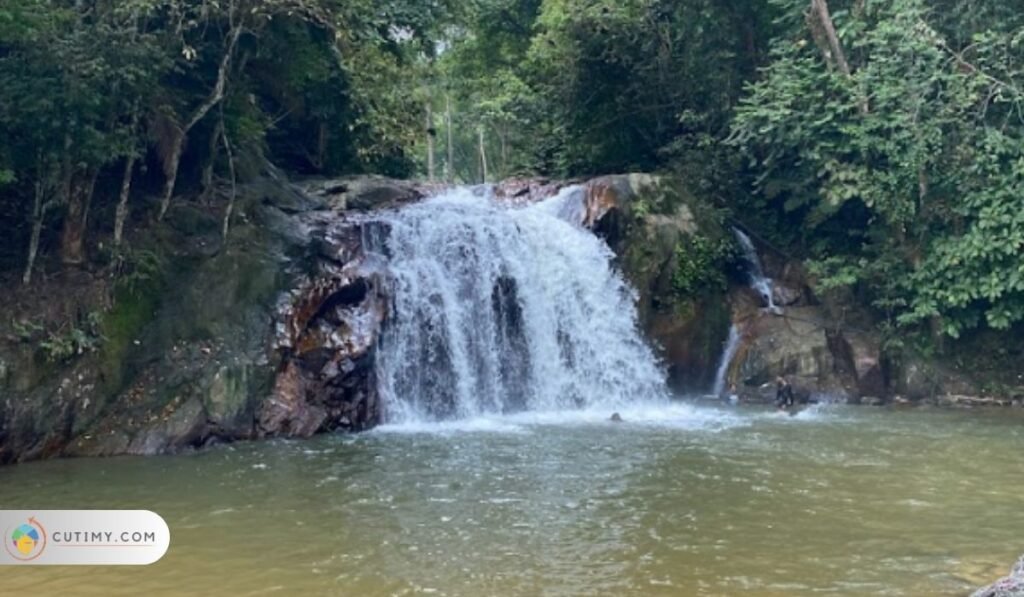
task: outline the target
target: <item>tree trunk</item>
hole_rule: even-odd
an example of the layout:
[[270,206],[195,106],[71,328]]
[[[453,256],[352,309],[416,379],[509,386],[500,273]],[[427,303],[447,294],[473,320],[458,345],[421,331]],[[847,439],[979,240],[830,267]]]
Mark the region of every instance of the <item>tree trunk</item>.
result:
[[498,129],[498,133],[500,142],[500,158],[501,160],[499,176],[501,178],[508,176],[508,161],[507,138],[508,133],[506,128],[503,126]]
[[79,265],[85,262],[85,240],[90,204],[98,173],[98,168],[92,167],[73,176],[69,187],[67,199],[67,207],[61,237],[61,261],[66,265]]
[[838,37],[826,0],[811,0],[811,14],[817,18],[818,23],[821,27],[828,45],[830,53],[828,57],[830,62],[834,61],[836,65],[843,74],[847,76],[851,76],[852,72]]
[[37,176],[35,187],[32,217],[32,227],[28,255],[22,281],[26,286],[31,283],[35,262],[37,258],[41,232],[46,214],[54,204],[52,200],[44,201],[46,193],[50,190],[49,186],[49,175],[43,168],[41,153],[38,161]]
[[171,199],[174,191],[177,176],[184,147],[185,137],[185,131],[182,129],[177,129],[172,144],[169,160],[165,165],[165,174],[166,178],[162,196],[158,218],[160,221],[164,218],[169,208]]
[[[843,75],[852,80],[852,71],[836,31],[826,0],[811,0],[810,15],[812,34],[816,34],[815,25],[820,26],[827,49],[825,56],[826,62],[835,65]],[[859,96],[858,101],[860,113],[866,115],[870,112],[867,97],[863,94],[858,92]]]
[[[136,148],[133,140],[133,145],[126,159],[119,199],[115,212],[114,233],[114,247],[120,247],[122,242],[124,226],[128,215],[128,203],[130,196],[134,166],[137,159]],[[139,107],[136,102],[132,112],[130,133],[134,136],[137,130],[139,115]]]
[[129,212],[128,205],[132,183],[133,171],[136,160],[136,155],[133,151],[126,159],[119,199],[115,213],[114,236],[114,247],[120,247],[122,243],[124,226]]
[[328,132],[327,123],[321,121],[318,126],[317,149],[317,157],[315,165],[316,169],[322,171],[326,164],[326,160],[328,141]]
[[432,184],[435,180],[435,132],[433,124],[433,116],[431,103],[427,100],[425,109],[426,119],[427,159],[428,179]]
[[447,93],[445,96],[446,104],[446,114],[445,118],[446,122],[447,148],[447,161],[446,166],[448,175],[446,180],[450,183],[453,183],[455,179],[455,171],[453,137],[452,124],[452,115],[450,97]]
[[236,46],[243,29],[243,19],[234,19],[234,9],[232,5],[232,17],[233,23],[227,39],[227,44],[218,69],[217,79],[214,88],[206,99],[193,113],[185,125],[178,130],[172,145],[172,152],[165,172],[167,179],[161,201],[158,219],[162,220],[167,213],[174,190],[179,166],[187,135],[195,125],[205,117],[224,97],[232,58]]
[[[229,230],[230,222],[234,209],[237,192],[236,174],[233,151],[226,129],[222,124],[220,128],[223,143],[228,163],[231,186],[228,202],[225,211],[222,228],[222,237],[226,243]],[[223,123],[223,113],[221,117]]]
[[208,159],[203,171],[202,180],[202,192],[204,201],[208,201],[213,191],[213,182],[217,157],[218,157],[222,131],[223,122],[218,120],[209,142],[209,154]]
[[43,222],[41,215],[37,215],[33,220],[28,256],[25,271],[23,275],[23,284],[27,285],[31,283],[35,261],[36,261]]
[[482,181],[485,185],[488,180],[488,165],[485,146],[485,138],[484,129],[482,126],[478,129],[479,147],[479,152],[481,168]]

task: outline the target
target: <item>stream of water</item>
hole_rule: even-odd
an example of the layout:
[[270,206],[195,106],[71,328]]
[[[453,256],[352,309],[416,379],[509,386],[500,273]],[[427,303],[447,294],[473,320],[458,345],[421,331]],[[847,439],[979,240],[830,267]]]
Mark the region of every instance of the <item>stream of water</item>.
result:
[[744,258],[748,265],[748,276],[750,285],[761,297],[765,308],[770,311],[775,312],[779,310],[774,301],[774,281],[765,274],[761,260],[753,243],[749,236],[738,228],[733,228],[733,232],[737,239],[744,254]]
[[242,443],[174,457],[52,461],[0,468],[0,503],[5,508],[144,508],[164,515],[173,535],[165,559],[147,568],[5,568],[0,573],[4,594],[163,595],[616,595],[959,595],[1002,575],[1024,548],[1024,518],[1020,509],[1024,475],[1024,423],[1019,412],[902,411],[859,407],[819,407],[791,417],[751,408],[706,408],[677,404],[623,409],[624,423],[608,423],[606,409],[490,416],[445,423],[400,423],[358,436],[328,435],[313,440]]
[[726,384],[730,366],[740,345],[741,336],[739,328],[736,324],[732,324],[717,367],[716,374],[712,389],[711,396],[720,398],[725,396]]

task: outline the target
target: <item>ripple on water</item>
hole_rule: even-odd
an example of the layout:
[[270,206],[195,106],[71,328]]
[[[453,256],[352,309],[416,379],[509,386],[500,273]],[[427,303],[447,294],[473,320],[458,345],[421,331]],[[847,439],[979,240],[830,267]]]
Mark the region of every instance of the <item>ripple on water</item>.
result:
[[[356,437],[327,435],[307,442],[268,442],[219,447],[196,454],[153,459],[130,458],[50,462],[0,469],[0,503],[17,507],[146,507],[162,514],[172,529],[172,547],[164,561],[140,574],[118,569],[56,571],[45,579],[46,593],[105,595],[105,587],[124,586],[152,596],[219,593],[255,594],[285,586],[290,593],[371,595],[414,594],[417,587],[448,595],[614,594],[955,595],[1000,576],[1023,549],[1024,523],[1019,515],[1019,479],[1024,478],[1024,436],[1002,418],[953,413],[907,415],[841,407],[820,409],[809,422],[772,417],[767,409],[698,407],[675,403],[623,409],[624,424],[610,423],[608,411],[530,413],[451,427],[376,431]],[[13,594],[39,589],[41,576],[14,569],[4,572],[4,589]]]

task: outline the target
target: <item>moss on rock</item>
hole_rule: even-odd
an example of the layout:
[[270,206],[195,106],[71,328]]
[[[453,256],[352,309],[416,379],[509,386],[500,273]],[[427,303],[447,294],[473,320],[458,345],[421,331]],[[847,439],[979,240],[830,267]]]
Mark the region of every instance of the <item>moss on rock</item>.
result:
[[587,183],[587,223],[606,240],[617,256],[619,266],[638,294],[637,307],[641,327],[654,342],[667,366],[670,384],[679,392],[704,392],[712,385],[716,362],[729,330],[730,314],[727,298],[727,271],[736,254],[722,211],[696,198],[682,180],[645,175],[632,174],[603,177]]

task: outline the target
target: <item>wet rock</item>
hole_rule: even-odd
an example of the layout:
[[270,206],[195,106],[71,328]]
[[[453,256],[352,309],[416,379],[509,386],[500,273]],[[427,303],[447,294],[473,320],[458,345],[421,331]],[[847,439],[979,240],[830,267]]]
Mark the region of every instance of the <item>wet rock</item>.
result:
[[1012,398],[1004,397],[981,396],[971,395],[956,395],[948,394],[935,397],[935,403],[940,406],[958,408],[991,407],[1003,407],[1012,406],[1013,402]]
[[794,306],[817,306],[819,302],[812,291],[808,272],[805,265],[800,261],[784,255],[774,248],[759,239],[758,243],[759,255],[763,263],[765,274],[773,279],[773,300],[775,304],[783,307]]
[[221,242],[217,215],[199,204],[182,201],[173,206],[166,225],[152,230],[144,249],[160,255],[162,268],[132,292],[119,297],[102,322],[103,344],[99,351],[61,366],[59,376],[32,355],[0,346],[0,360],[17,363],[0,400],[0,463],[59,456],[167,453],[212,442],[274,436],[291,437],[335,429],[362,430],[378,422],[380,410],[373,373],[375,346],[388,310],[382,274],[363,257],[363,233],[382,238],[388,230],[365,230],[349,216],[353,211],[394,207],[423,197],[425,185],[376,177],[354,177],[294,185],[279,177],[259,179],[239,187],[238,216],[226,244]]
[[616,255],[619,267],[638,294],[637,307],[640,326],[656,348],[668,371],[670,384],[676,391],[702,393],[712,384],[718,357],[729,330],[729,309],[724,290],[705,290],[685,297],[674,287],[674,277],[679,268],[679,248],[683,242],[700,234],[708,238],[721,238],[728,234],[719,223],[697,208],[699,204],[682,181],[645,174],[625,174],[599,177],[585,183],[580,222],[606,240]]
[[360,430],[375,426],[380,420],[374,373],[376,347],[387,315],[386,281],[382,271],[371,263],[360,243],[352,243],[351,239],[364,237],[361,223],[344,220],[337,223],[325,236],[324,243],[333,247],[344,246],[327,252],[334,258],[319,266],[317,274],[296,288],[277,308],[275,350],[283,362],[269,399],[261,405],[257,414],[258,433],[262,436],[308,436],[318,432],[337,429]]
[[258,425],[261,436],[310,437],[323,427],[327,414],[323,407],[315,405],[312,401],[307,399],[307,380],[304,372],[298,364],[289,363],[277,377],[272,396],[261,405],[258,417]]
[[[612,211],[617,211],[628,217],[636,211],[639,202],[652,198],[652,194],[673,185],[654,175],[639,173],[630,174],[605,176],[589,180],[584,186],[586,195],[581,223],[586,227],[594,229],[599,228],[598,224]],[[682,191],[678,188],[671,190]]]
[[803,295],[802,290],[787,286],[781,283],[775,283],[772,288],[772,297],[775,305],[786,307],[796,305],[801,302]]
[[759,311],[748,317],[744,324],[743,340],[734,360],[734,377],[742,386],[741,393],[749,399],[764,399],[762,387],[779,376],[784,376],[793,386],[798,398],[827,394],[831,400],[844,401],[857,396],[855,370],[849,345],[841,335],[829,329],[828,322],[817,307],[788,308],[783,315]]
[[203,437],[206,421],[206,414],[200,401],[194,398],[168,408],[169,412],[161,413],[160,421],[146,428],[135,435],[125,451],[130,454],[146,455],[163,453],[179,447],[196,445]]
[[267,369],[250,363],[221,366],[214,375],[207,391],[200,396],[210,427],[216,430],[217,436],[243,438],[250,435],[255,406],[248,393],[254,388],[267,386]]
[[300,185],[306,194],[321,200],[332,210],[337,212],[348,211],[368,211],[378,209],[392,208],[421,199],[429,193],[428,185],[424,185],[411,181],[398,180],[377,176],[354,176],[335,179],[310,181]]
[[895,374],[893,385],[895,391],[915,401],[935,401],[938,397],[946,395],[975,395],[979,393],[973,383],[964,376],[954,372],[935,360],[926,360],[913,355],[907,354],[902,357],[900,365]]
[[561,189],[568,185],[570,181],[554,181],[542,178],[513,178],[502,181],[494,186],[494,194],[497,199],[516,205],[533,203],[556,194]]
[[1022,556],[1012,568],[1009,575],[985,587],[979,589],[970,595],[973,597],[1024,597],[1024,556]]

